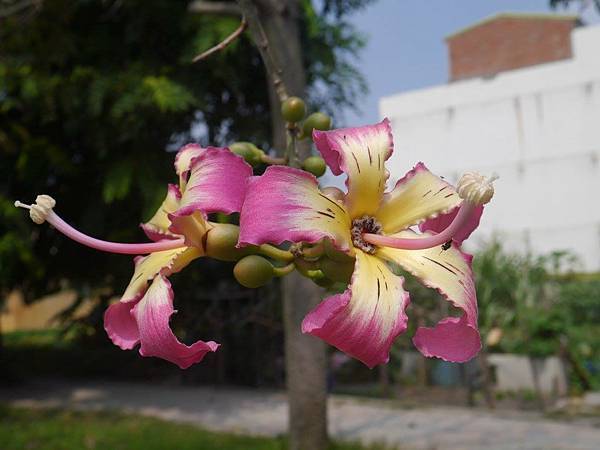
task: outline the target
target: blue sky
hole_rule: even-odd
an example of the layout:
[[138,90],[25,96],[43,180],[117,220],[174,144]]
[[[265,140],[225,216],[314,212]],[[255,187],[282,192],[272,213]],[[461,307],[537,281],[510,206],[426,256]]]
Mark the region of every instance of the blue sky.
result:
[[[446,48],[444,37],[457,30],[498,12],[551,12],[548,0],[379,0],[372,5],[353,15],[351,22],[369,39],[358,65],[369,85],[370,91],[359,103],[362,115],[346,112],[345,125],[358,125],[376,122],[378,118],[378,99],[387,95],[444,83],[447,81],[448,67]],[[589,23],[600,23],[600,16],[590,7],[583,12],[584,20]],[[568,13],[578,13],[577,7],[572,7]],[[563,9],[556,13],[566,13]]]

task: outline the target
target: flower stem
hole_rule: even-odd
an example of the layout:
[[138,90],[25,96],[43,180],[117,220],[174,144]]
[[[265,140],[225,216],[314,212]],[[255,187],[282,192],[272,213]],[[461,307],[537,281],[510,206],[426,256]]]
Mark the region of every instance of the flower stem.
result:
[[450,225],[440,233],[418,238],[398,238],[391,236],[385,236],[376,234],[368,233],[363,234],[363,239],[367,242],[379,246],[408,250],[421,250],[435,247],[451,241],[453,237],[468,220],[478,205],[463,200],[458,213]]
[[279,261],[286,262],[290,262],[294,260],[294,257],[291,252],[277,248],[277,247],[267,244],[263,244],[258,247],[258,252],[263,255]]
[[273,268],[273,272],[275,276],[280,277],[287,275],[292,272],[293,272],[295,268],[295,265],[296,264],[292,263],[282,267],[275,267]]
[[285,165],[287,161],[286,160],[285,158],[276,157],[272,157],[267,155],[262,155],[261,157],[261,161],[266,164],[271,165]]
[[145,254],[184,247],[184,238],[164,240],[150,243],[137,243],[133,244],[112,242],[100,240],[89,236],[75,229],[67,223],[51,210],[46,219],[53,226],[60,232],[71,239],[83,245],[99,250],[112,253],[127,254]]
[[288,123],[286,127],[287,141],[286,156],[285,156],[288,166],[296,168],[300,168],[301,164],[298,157],[297,144],[297,137],[298,129],[295,123]]

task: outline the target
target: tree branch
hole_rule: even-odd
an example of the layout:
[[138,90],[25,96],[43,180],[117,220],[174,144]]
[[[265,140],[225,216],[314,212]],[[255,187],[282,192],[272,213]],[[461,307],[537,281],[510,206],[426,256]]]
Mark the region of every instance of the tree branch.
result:
[[269,46],[268,39],[261,22],[260,17],[255,4],[252,0],[238,0],[239,7],[248,22],[249,30],[256,45],[260,53],[268,75],[270,77],[279,98],[281,102],[285,101],[288,97],[288,92],[284,83],[281,77],[282,70]]
[[192,62],[194,63],[206,58],[216,52],[223,50],[243,33],[247,27],[247,21],[243,16],[241,22],[237,29],[233,33],[226,37],[223,41],[211,48],[193,58]]
[[237,4],[228,2],[213,2],[196,0],[190,4],[188,8],[190,12],[195,13],[219,14],[224,15],[241,16],[241,11]]
[[[22,0],[11,3],[5,6],[3,5],[0,9],[0,19],[8,17],[12,15],[20,13],[30,7],[38,7],[42,4],[42,0]],[[7,3],[6,1],[2,4]]]

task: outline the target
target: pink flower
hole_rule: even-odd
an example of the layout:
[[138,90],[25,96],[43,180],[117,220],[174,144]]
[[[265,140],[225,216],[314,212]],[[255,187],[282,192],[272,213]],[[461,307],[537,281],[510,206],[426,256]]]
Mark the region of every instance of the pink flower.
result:
[[173,292],[168,277],[186,267],[191,261],[205,255],[205,237],[210,230],[221,225],[207,221],[207,214],[213,212],[233,213],[240,210],[245,195],[248,178],[252,175],[252,169],[243,159],[223,148],[203,148],[193,144],[182,148],[176,156],[175,168],[179,178],[179,185],[169,185],[166,197],[161,206],[149,222],[141,225],[148,237],[155,242],[138,244],[127,244],[102,241],[88,236],[71,227],[52,210],[56,202],[49,196],[38,196],[36,204],[28,206],[16,201],[15,206],[29,208],[32,219],[38,224],[47,221],[63,234],[84,245],[107,252],[146,255],[136,257],[133,277],[119,301],[109,306],[104,315],[105,328],[111,340],[122,349],[132,349],[139,344],[141,356],[155,356],[170,361],[184,369],[202,360],[207,353],[216,351],[220,345],[212,341],[198,341],[189,346],[179,341],[170,329],[169,320],[173,312]]
[[[460,317],[447,317],[432,328],[419,327],[413,339],[415,346],[425,355],[458,362],[468,361],[481,347],[477,323],[477,304],[470,256],[460,250],[459,245],[477,225],[482,211],[480,204],[487,202],[493,192],[490,181],[474,174],[465,177],[461,195],[449,183],[434,175],[421,162],[385,194],[386,171],[384,162],[392,155],[393,143],[388,119],[376,125],[312,133],[315,144],[333,173],[347,175],[347,194],[340,200],[334,196],[329,197],[319,190],[316,178],[301,170],[279,166],[269,167],[262,176],[251,179],[241,213],[239,245],[291,242],[316,243],[326,238],[338,249],[355,258],[354,270],[347,289],[343,293],[330,296],[304,318],[302,331],[317,336],[371,367],[388,361],[390,348],[395,338],[407,329],[406,309],[410,296],[403,288],[404,279],[390,267],[396,265],[416,276],[423,284],[437,290],[463,313]],[[418,234],[409,227],[421,224],[422,234]]]

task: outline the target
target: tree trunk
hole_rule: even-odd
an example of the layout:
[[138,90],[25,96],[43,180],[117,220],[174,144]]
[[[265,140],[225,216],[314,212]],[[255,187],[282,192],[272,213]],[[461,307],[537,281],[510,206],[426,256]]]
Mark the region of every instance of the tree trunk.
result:
[[[283,280],[283,319],[285,335],[285,347],[286,381],[288,393],[290,450],[325,450],[327,446],[326,356],[324,343],[316,338],[301,334],[301,323],[306,314],[320,302],[321,289],[294,271]],[[269,80],[269,93],[273,132],[273,145],[280,151],[284,149],[286,144],[285,125],[280,111],[281,99],[287,95],[305,96],[306,76],[304,71],[298,23],[299,0],[239,0],[239,5],[248,22],[250,32],[264,59],[270,57],[275,61],[265,61]],[[299,157],[302,161],[310,153],[310,145],[299,147]]]
[[290,450],[324,450],[327,446],[327,419],[326,360],[325,345],[321,340],[301,333],[301,323],[305,315],[320,302],[320,290],[309,280],[294,272],[283,280],[286,379],[289,405],[289,430]]

